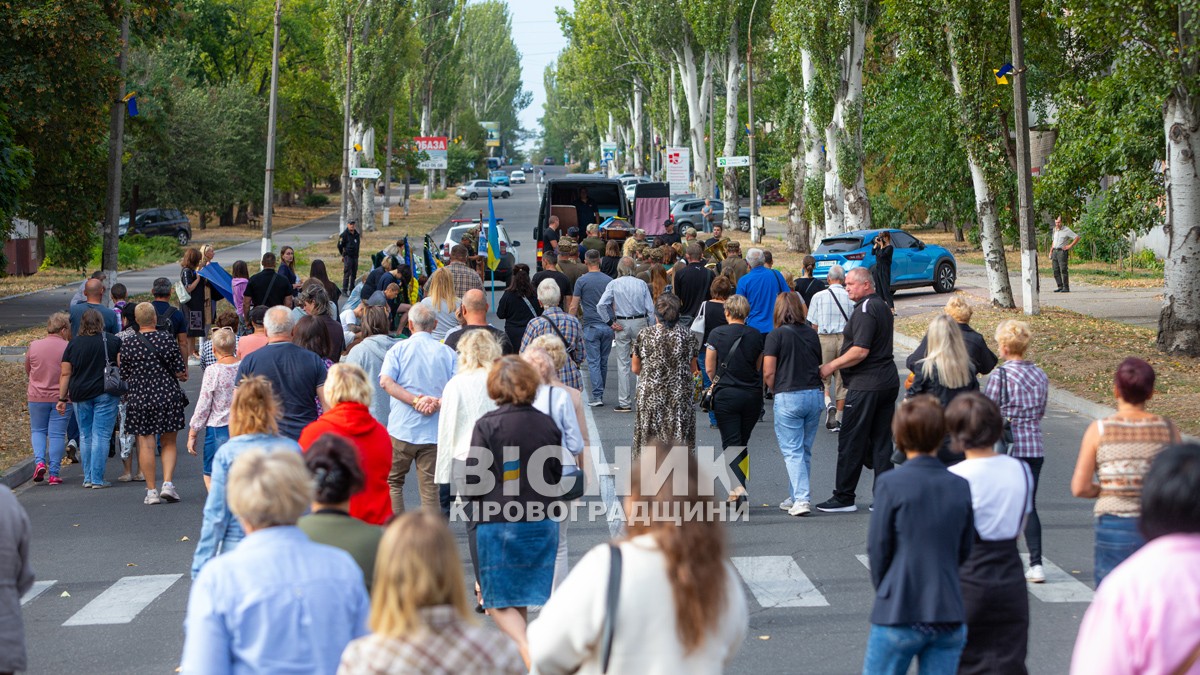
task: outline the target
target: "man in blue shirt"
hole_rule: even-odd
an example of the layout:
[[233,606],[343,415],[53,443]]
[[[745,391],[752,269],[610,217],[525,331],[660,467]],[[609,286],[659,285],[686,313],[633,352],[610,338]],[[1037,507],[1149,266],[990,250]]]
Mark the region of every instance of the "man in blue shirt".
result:
[[594,407],[603,406],[603,398],[608,368],[608,361],[614,336],[613,330],[600,316],[598,312],[599,301],[608,285],[612,282],[612,278],[600,271],[600,252],[593,250],[588,250],[585,257],[588,272],[579,277],[575,283],[570,313],[577,316],[582,308],[582,321],[591,393],[588,405]]
[[291,342],[291,335],[294,323],[291,317],[291,310],[281,304],[267,311],[264,322],[268,340],[267,344],[245,357],[238,367],[237,380],[250,375],[263,375],[270,381],[274,392],[282,404],[282,417],[278,423],[280,435],[297,440],[306,425],[318,418],[317,400],[327,410],[323,393],[327,369],[320,356]]
[[104,289],[103,281],[96,279],[88,279],[84,286],[84,301],[71,306],[69,310],[69,317],[72,338],[77,336],[82,315],[89,309],[95,309],[103,316],[105,332],[112,334],[120,333],[121,327],[116,315],[108,308],[102,304]]
[[774,310],[776,299],[779,293],[789,290],[785,281],[780,273],[765,266],[764,253],[762,249],[752,248],[747,253],[745,260],[751,270],[737,281],[736,293],[748,299],[750,306],[750,312],[746,320],[746,325],[753,327],[765,335],[773,330]]
[[179,345],[182,357],[187,363],[189,355],[186,321],[182,312],[170,304],[170,300],[172,292],[172,283],[168,278],[160,277],[155,279],[152,285],[153,304],[157,317],[157,330],[168,332],[175,337]]
[[416,461],[418,484],[422,507],[430,510],[440,508],[441,490],[434,480],[437,451],[438,424],[442,393],[446,384],[456,371],[456,356],[455,351],[433,338],[430,332],[437,326],[437,315],[427,304],[416,304],[409,310],[408,321],[413,336],[396,344],[386,354],[380,376],[380,384],[392,398],[387,428],[392,439],[393,461],[388,479],[394,514],[399,515],[405,511],[403,488],[410,466]]

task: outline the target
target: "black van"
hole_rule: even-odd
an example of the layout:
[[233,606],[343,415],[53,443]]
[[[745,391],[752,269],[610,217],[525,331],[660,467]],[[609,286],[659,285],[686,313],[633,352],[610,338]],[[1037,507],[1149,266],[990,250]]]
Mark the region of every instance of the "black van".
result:
[[590,201],[597,209],[599,223],[611,216],[630,219],[630,207],[622,185],[618,179],[579,174],[547,180],[542,196],[538,219],[533,233],[536,241],[541,241],[544,229],[548,226],[550,215],[558,215],[560,224],[560,232],[565,236],[571,227],[579,227],[581,239],[585,236],[587,222],[580,224],[576,207],[581,189],[586,189]]

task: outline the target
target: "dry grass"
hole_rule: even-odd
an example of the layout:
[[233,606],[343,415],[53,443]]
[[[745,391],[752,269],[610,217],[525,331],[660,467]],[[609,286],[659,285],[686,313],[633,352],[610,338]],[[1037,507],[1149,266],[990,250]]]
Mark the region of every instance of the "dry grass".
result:
[[[28,276],[12,276],[0,278],[0,298],[47,289],[78,282],[85,276],[84,272],[69,268],[51,267]],[[193,214],[188,217],[192,224],[193,241],[188,245],[198,247],[209,243],[219,249],[262,237],[261,226],[248,226],[218,227],[214,224],[203,230],[198,227],[198,218]],[[333,206],[315,209],[300,207],[277,207],[273,219],[273,228],[277,231],[305,223],[333,211]]]
[[[1200,358],[1165,356],[1155,346],[1156,334],[1153,330],[1089,316],[1049,306],[1043,306],[1041,315],[1029,317],[1017,310],[996,309],[984,304],[973,303],[974,313],[971,324],[996,349],[993,337],[997,324],[1006,319],[1016,319],[1028,322],[1035,338],[1028,357],[1043,368],[1054,385],[1096,403],[1113,405],[1112,376],[1118,364],[1129,355],[1143,358],[1153,366],[1157,374],[1156,395],[1149,407],[1155,412],[1169,417],[1188,433],[1200,435]],[[919,340],[937,311],[910,317],[897,318],[896,330]]]
[[29,418],[26,399],[26,379],[23,363],[0,361],[0,407],[10,412],[0,422],[0,470],[4,470],[27,457],[32,456],[32,451],[30,443]]

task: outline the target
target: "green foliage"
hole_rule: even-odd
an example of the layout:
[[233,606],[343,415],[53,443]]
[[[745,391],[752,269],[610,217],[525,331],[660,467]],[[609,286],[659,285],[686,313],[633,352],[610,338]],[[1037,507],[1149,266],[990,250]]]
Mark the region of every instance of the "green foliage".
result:
[[806,217],[813,228],[824,229],[824,182],[823,175],[810,175],[806,177],[804,188]]
[[326,195],[316,192],[305,195],[303,202],[306,207],[313,208],[322,207],[328,205],[330,200]]
[[463,27],[464,44],[461,65],[462,96],[478,120],[499,122],[502,146],[510,157],[521,129],[518,114],[530,105],[532,94],[524,89],[521,77],[521,56],[513,39],[511,21],[507,4],[498,0],[484,0],[467,6],[464,14]]
[[[18,209],[21,195],[29,186],[33,177],[33,158],[29,150],[15,143],[13,130],[7,119],[7,106],[0,102],[0,241],[7,241],[12,227],[12,218]],[[0,251],[0,274],[5,268],[5,258]]]

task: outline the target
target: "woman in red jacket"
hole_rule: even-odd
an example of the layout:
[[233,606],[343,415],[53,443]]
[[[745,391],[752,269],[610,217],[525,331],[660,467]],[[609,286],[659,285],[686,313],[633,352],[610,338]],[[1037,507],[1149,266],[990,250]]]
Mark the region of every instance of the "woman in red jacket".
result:
[[325,433],[334,433],[351,441],[357,449],[364,478],[364,488],[350,498],[350,515],[370,524],[385,524],[393,514],[387,479],[392,463],[392,444],[386,428],[373,418],[369,409],[373,391],[365,372],[356,365],[340,363],[329,367],[324,389],[329,409],[302,430],[299,443],[305,451]]

